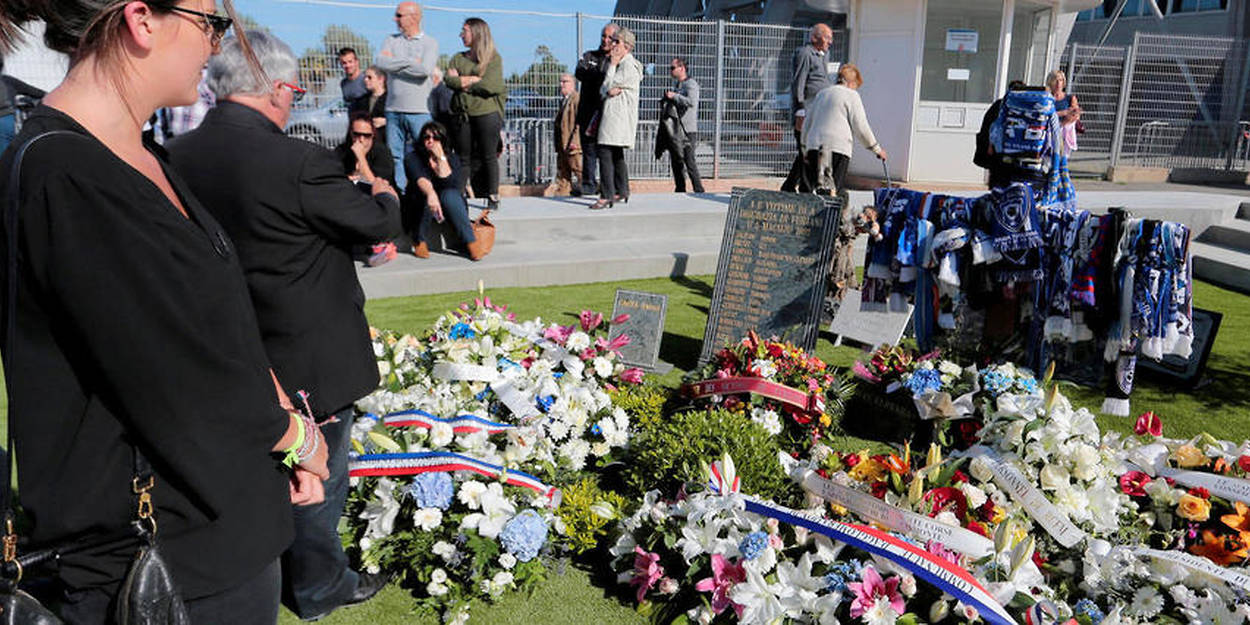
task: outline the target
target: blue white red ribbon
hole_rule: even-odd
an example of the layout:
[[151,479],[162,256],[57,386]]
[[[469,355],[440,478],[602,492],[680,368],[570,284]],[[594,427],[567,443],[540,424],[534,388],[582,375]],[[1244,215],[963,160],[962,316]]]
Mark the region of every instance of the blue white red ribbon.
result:
[[1017,625],[1013,618],[975,578],[965,570],[912,544],[870,527],[831,521],[814,514],[794,510],[774,503],[764,502],[749,496],[744,496],[747,511],[807,529],[837,541],[843,542],[894,562],[965,604],[974,607],[989,625]]
[[451,452],[433,451],[429,452],[368,454],[355,456],[349,463],[349,477],[415,475],[430,472],[470,471],[494,479],[499,479],[508,484],[530,489],[552,501],[554,506],[558,504],[559,489],[547,485],[534,476],[462,454]]
[[449,418],[441,418],[420,409],[413,409],[388,414],[381,419],[385,425],[392,427],[401,427],[410,426],[430,429],[440,423],[450,425],[456,434],[486,431],[489,435],[513,429],[517,426],[491,421],[471,414],[464,414]]

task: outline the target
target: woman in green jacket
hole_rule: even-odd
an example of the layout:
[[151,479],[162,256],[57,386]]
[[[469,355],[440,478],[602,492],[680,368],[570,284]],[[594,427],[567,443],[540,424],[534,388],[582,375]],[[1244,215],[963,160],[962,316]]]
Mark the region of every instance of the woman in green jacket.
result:
[[499,173],[498,156],[501,151],[501,135],[506,89],[502,73],[502,61],[495,48],[489,27],[485,21],[478,18],[469,18],[464,22],[460,37],[467,49],[452,57],[445,78],[446,85],[456,92],[452,102],[453,121],[450,132],[455,150],[469,166],[469,182],[476,198],[488,197],[487,210],[494,210],[499,208]]

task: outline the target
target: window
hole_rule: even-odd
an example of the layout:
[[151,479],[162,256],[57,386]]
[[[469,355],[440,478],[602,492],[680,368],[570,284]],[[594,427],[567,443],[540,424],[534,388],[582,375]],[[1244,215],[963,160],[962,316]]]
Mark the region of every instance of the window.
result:
[[[932,101],[990,103],[997,97],[994,91],[999,52],[998,48],[1003,14],[1003,3],[978,0],[929,0],[927,5],[920,99]],[[947,49],[948,38],[954,47],[961,40],[967,42],[975,41],[975,46],[965,50]]]
[[1227,0],[1173,0],[1172,5],[1172,12],[1180,13],[1195,12],[1214,11],[1227,10]]

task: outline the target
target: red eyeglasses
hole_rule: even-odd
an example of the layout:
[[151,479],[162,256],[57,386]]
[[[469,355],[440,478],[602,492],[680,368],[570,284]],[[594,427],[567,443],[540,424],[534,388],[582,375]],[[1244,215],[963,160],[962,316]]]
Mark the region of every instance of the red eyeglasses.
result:
[[294,84],[286,82],[281,82],[278,86],[289,88],[292,92],[294,101],[298,102],[302,100],[306,93],[306,89]]

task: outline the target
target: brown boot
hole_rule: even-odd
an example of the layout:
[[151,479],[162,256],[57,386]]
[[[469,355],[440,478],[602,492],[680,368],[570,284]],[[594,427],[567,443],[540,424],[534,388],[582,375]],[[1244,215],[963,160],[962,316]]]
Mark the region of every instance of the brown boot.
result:
[[418,258],[426,259],[430,257],[430,254],[428,246],[426,242],[422,241],[415,245],[414,245],[412,250],[414,255]]
[[481,241],[476,240],[467,244],[467,250],[469,258],[474,261],[477,261],[486,256],[489,252],[485,250],[485,247]]

